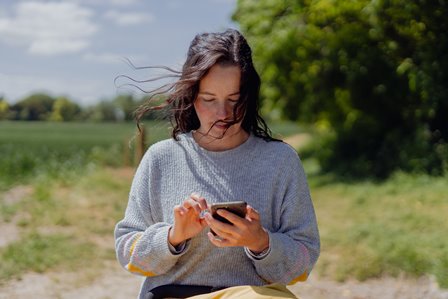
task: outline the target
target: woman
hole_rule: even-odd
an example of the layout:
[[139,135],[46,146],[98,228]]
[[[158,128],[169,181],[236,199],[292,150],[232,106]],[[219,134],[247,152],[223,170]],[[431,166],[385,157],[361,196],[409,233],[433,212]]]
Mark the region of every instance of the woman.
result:
[[[156,143],[147,150],[135,174],[124,219],[117,224],[115,231],[117,257],[122,266],[132,273],[146,276],[138,298],[155,298],[165,291],[181,292],[184,296],[210,292],[218,289],[244,285],[259,286],[275,283],[288,284],[307,277],[318,258],[320,244],[315,215],[302,165],[296,152],[288,145],[271,137],[269,130],[258,112],[258,102],[260,79],[253,65],[250,48],[243,36],[237,30],[228,30],[222,33],[208,33],[197,35],[192,42],[179,79],[170,91],[168,101],[173,123],[173,138]],[[242,200],[248,202],[246,218],[242,218],[221,209],[219,214],[233,224],[226,224],[205,213],[212,203]],[[140,116],[152,107],[144,107]]]

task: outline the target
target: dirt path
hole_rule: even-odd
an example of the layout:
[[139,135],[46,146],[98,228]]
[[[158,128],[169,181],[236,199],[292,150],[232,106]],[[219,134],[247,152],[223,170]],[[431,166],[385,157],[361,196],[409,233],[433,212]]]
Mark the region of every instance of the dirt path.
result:
[[[75,273],[57,273],[37,274],[33,273],[27,274],[20,280],[12,282],[5,286],[0,288],[0,299],[20,299],[25,298],[48,299],[76,299],[80,298],[93,299],[113,299],[136,298],[141,281],[140,277],[129,274],[117,265],[111,264],[102,276],[96,278],[86,282]],[[363,282],[350,281],[343,283],[338,283],[334,281],[311,276],[307,282],[297,284],[289,288],[301,299],[414,299],[448,299],[448,290],[439,290],[434,281],[426,277],[418,279],[392,278],[387,277]]]

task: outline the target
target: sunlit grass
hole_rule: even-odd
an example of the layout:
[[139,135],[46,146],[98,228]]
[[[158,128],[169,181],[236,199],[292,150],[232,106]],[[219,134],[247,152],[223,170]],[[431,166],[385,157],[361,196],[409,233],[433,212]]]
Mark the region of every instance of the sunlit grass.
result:
[[353,183],[327,182],[318,177],[310,178],[311,188],[318,216],[322,240],[322,253],[318,268],[321,273],[332,275],[341,281],[352,276],[361,280],[384,275],[397,275],[403,273],[416,276],[427,274],[435,275],[442,286],[448,287],[448,278],[446,272],[448,260],[448,240],[446,236],[448,225],[446,218],[448,214],[448,191],[447,178],[439,178],[422,175],[414,176],[399,173],[386,182],[376,183],[370,181]]

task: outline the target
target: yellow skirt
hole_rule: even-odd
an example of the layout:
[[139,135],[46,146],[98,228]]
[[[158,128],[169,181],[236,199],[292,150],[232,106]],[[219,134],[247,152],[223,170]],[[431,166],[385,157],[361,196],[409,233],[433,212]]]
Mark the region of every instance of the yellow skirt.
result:
[[286,288],[286,286],[278,284],[271,284],[264,286],[239,286],[231,287],[221,290],[206,294],[189,297],[189,299],[230,299],[239,298],[258,299],[291,298],[295,299],[299,298],[296,296]]

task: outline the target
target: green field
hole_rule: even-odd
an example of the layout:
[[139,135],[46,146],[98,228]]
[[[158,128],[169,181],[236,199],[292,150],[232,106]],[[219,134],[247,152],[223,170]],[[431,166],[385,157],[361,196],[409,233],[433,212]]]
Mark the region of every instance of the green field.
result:
[[[0,130],[0,223],[15,223],[19,229],[20,238],[0,250],[0,284],[29,271],[40,272],[67,270],[81,272],[88,278],[106,262],[114,260],[112,233],[114,225],[124,212],[134,167],[132,159],[136,129],[134,124],[54,123],[37,122],[33,123],[1,122]],[[348,183],[333,176],[319,173],[319,167],[311,155],[303,161],[307,173],[318,219],[322,242],[322,252],[315,271],[338,280],[356,278],[361,280],[384,275],[408,275],[413,276],[434,275],[441,286],[448,287],[448,241],[445,234],[448,230],[448,178],[398,173],[385,182],[361,181]],[[166,122],[146,124],[147,145],[169,136]],[[305,132],[302,128],[290,123],[276,123],[271,126],[275,135],[284,137]],[[22,189],[30,189],[20,198],[6,200],[11,192]],[[78,263],[89,265],[81,268]]]
[[[89,166],[97,165],[118,166],[134,164],[134,154],[138,132],[135,124],[131,123],[67,123],[45,122],[0,122],[0,178],[0,189],[4,189],[14,184],[26,181],[37,176],[66,177],[83,170]],[[151,144],[156,141],[169,136],[168,124],[163,122],[145,123],[146,133],[146,144]]]

